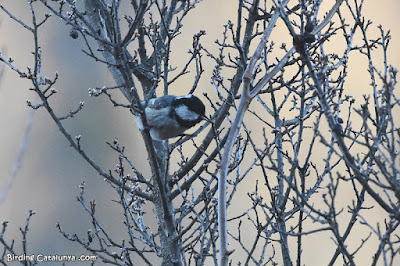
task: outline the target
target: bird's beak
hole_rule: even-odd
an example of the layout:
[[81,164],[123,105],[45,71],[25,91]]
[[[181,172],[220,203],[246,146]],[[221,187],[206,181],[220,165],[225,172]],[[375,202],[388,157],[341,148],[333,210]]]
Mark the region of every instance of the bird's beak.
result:
[[208,121],[206,122],[211,122],[211,120],[204,115],[203,114],[202,119]]

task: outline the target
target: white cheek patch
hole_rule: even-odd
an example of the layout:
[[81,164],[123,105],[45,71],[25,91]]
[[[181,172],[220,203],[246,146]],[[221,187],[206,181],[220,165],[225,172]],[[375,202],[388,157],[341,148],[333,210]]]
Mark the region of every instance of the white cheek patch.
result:
[[198,119],[199,117],[200,116],[196,113],[188,109],[189,108],[185,105],[181,105],[177,107],[176,107],[175,111],[176,111],[177,116],[183,120],[188,121],[193,121]]
[[178,97],[175,99],[186,99],[184,98],[189,99],[193,97],[193,95],[192,94],[188,94],[188,95]]

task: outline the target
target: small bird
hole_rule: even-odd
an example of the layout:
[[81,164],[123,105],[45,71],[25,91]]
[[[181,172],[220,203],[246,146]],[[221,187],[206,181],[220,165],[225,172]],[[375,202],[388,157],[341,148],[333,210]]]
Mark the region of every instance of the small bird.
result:
[[[180,136],[188,129],[194,126],[203,119],[206,119],[205,114],[205,107],[201,100],[192,94],[187,94],[189,95],[178,97],[179,96],[168,95],[150,99],[147,104],[143,101],[142,104],[145,108],[145,113],[150,133],[151,138],[155,140],[164,140]],[[140,116],[137,116],[137,124],[141,132],[144,130],[143,122]]]

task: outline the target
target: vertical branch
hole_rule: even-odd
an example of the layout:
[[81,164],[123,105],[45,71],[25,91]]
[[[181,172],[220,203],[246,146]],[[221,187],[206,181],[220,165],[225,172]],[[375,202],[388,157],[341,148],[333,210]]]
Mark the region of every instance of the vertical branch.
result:
[[226,203],[226,186],[230,157],[232,152],[233,146],[235,142],[245,113],[251,101],[249,94],[250,86],[250,77],[243,77],[243,91],[237,113],[234,121],[230,129],[226,144],[224,150],[221,160],[220,167],[220,176],[218,182],[218,228],[219,232],[220,254],[219,265],[224,266],[228,264],[228,260],[229,256],[232,251],[228,251],[227,236],[227,226]]
[[[219,265],[223,266],[227,265],[229,256],[232,251],[228,251],[227,236],[227,226],[226,203],[226,187],[229,163],[230,158],[234,144],[242,123],[244,115],[252,100],[262,88],[260,85],[251,91],[251,82],[252,74],[256,65],[256,63],[261,56],[263,50],[276,23],[279,16],[279,12],[274,12],[266,29],[265,30],[256,50],[251,58],[242,78],[243,86],[243,91],[241,95],[240,103],[237,111],[235,119],[230,129],[228,137],[221,160],[220,167],[220,174],[218,182],[218,226],[219,234],[220,252]],[[271,72],[275,74],[282,68],[284,64],[279,64]],[[267,82],[274,76],[269,73],[265,74],[270,78],[264,82]],[[257,13],[257,6],[253,6],[252,11]],[[285,7],[289,0],[287,0],[283,4]]]
[[4,200],[6,196],[8,191],[12,184],[21,166],[22,160],[24,156],[28,142],[33,122],[35,111],[33,108],[29,113],[28,119],[26,125],[24,136],[20,144],[20,145],[16,159],[13,166],[12,171],[7,180],[7,182],[3,187],[0,192],[0,203]]
[[[109,38],[115,32],[121,32],[117,25],[107,22],[112,21],[110,13],[102,7],[103,2],[100,0],[85,0],[85,8],[89,15],[93,28],[97,28],[101,35],[108,37],[112,45],[105,45],[101,42],[97,42],[100,48],[103,52],[103,56],[109,64],[109,69],[113,76],[117,86],[121,86],[124,96],[132,103],[139,103],[140,101],[132,75],[129,63],[131,56],[127,50],[127,45],[134,34],[136,30],[141,30],[137,27],[143,20],[144,14],[148,1],[141,1],[140,5],[140,9],[137,13],[135,20],[129,29],[127,34],[122,40]],[[164,176],[166,167],[165,160],[167,153],[163,143],[159,142],[153,142],[149,134],[147,122],[143,111],[140,115],[145,128],[143,135],[145,146],[148,154],[150,167],[152,174],[152,179],[155,184],[153,190],[153,196],[156,207],[156,213],[159,224],[162,250],[163,265],[181,265],[179,241],[174,241],[176,234],[174,212],[172,202],[168,200],[168,191]],[[148,83],[149,79],[143,75],[137,78],[141,81],[144,93],[150,88]],[[168,28],[175,8],[171,6],[169,13],[170,17],[166,25]]]
[[276,209],[277,222],[277,226],[279,231],[281,244],[280,244],[284,265],[287,266],[292,265],[292,260],[291,262],[290,256],[287,238],[287,234],[285,216],[284,214],[285,206],[284,179],[285,179],[283,175],[284,171],[283,152],[282,126],[283,122],[279,115],[279,111],[277,105],[275,101],[274,93],[271,94],[272,99],[274,112],[275,130],[275,145],[277,148],[276,152],[277,160],[278,193],[277,198],[274,204]]

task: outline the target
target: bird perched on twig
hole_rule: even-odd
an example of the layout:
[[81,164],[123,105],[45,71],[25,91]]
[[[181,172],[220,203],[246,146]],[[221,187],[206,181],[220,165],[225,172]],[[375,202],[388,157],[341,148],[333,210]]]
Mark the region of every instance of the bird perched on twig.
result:
[[[147,103],[143,102],[141,104],[143,105],[151,138],[155,140],[164,140],[184,135],[185,131],[199,123],[202,119],[206,119],[205,114],[205,106],[199,98],[189,93],[188,95],[179,97],[178,96],[168,95],[151,99]],[[139,114],[137,117],[137,124],[140,130],[144,130],[143,122]]]

